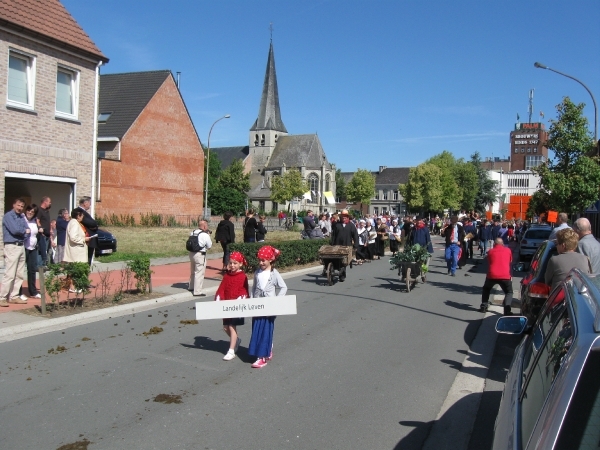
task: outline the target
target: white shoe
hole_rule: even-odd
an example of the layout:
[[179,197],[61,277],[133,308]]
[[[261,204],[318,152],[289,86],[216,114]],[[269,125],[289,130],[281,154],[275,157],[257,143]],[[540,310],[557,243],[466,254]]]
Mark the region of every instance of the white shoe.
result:
[[234,352],[236,352],[237,354],[237,352],[242,340],[238,336],[234,350]]
[[223,358],[223,360],[228,361],[233,360],[236,356],[234,352],[228,352]]
[[20,294],[19,299],[23,301],[27,301],[28,299],[28,297],[24,295],[21,295]]
[[41,294],[39,293],[34,296],[31,298],[41,299]]

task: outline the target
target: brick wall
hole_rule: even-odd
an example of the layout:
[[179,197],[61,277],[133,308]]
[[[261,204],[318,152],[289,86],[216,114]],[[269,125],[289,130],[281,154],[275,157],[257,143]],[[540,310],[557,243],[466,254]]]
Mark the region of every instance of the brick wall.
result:
[[200,142],[187,111],[172,77],[168,77],[130,129],[121,141],[121,161],[101,160],[100,193],[96,208],[96,216],[130,214],[138,218],[143,213],[201,215],[203,202],[203,177],[204,155]]
[[[5,204],[5,175],[6,171],[22,173],[27,178],[30,174],[63,178],[76,178],[76,196],[91,195],[92,187],[92,157],[94,145],[94,123],[96,116],[94,109],[95,104],[96,62],[86,60],[46,45],[0,30],[0,204]],[[35,80],[34,111],[26,111],[6,106],[8,65],[10,49],[22,51],[35,57]],[[56,84],[58,64],[79,71],[80,75],[78,111],[78,117],[76,121],[55,118]],[[8,203],[12,204],[12,199],[7,199]]]

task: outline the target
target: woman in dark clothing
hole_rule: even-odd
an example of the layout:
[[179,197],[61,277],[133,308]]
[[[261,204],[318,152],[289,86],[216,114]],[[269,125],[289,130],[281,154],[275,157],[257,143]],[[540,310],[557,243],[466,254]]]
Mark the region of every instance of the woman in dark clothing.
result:
[[222,271],[226,271],[227,265],[228,265],[230,252],[229,248],[229,244],[235,242],[235,235],[234,224],[229,220],[233,215],[232,211],[227,211],[224,215],[224,219],[221,221],[219,223],[216,230],[215,237],[216,241],[220,243],[222,247],[223,251],[223,267]]
[[380,257],[378,259],[385,255],[385,248],[384,241],[388,239],[388,231],[387,224],[382,220],[378,218],[377,220],[377,224],[376,251],[376,255]]
[[245,220],[244,227],[244,242],[247,243],[256,242],[256,234],[258,227],[258,223],[254,215],[254,210],[250,209],[247,213]]

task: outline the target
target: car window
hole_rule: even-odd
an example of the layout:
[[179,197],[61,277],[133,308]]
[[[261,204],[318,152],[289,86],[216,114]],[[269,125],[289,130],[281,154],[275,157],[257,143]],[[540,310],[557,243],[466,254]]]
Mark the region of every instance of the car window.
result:
[[547,229],[538,229],[534,230],[529,230],[524,238],[529,239],[547,240],[551,233],[551,230]]
[[521,398],[521,436],[523,448],[528,441],[552,384],[561,366],[564,357],[570,348],[573,339],[571,324],[564,301],[557,304],[546,312],[535,325],[524,355],[523,368],[523,378]]
[[541,269],[541,264],[540,263],[543,256],[545,252],[545,249],[548,244],[549,243],[543,243],[538,249],[532,258],[532,260],[530,264],[531,269],[536,273]]
[[592,350],[588,356],[568,407],[565,418],[560,430],[555,449],[560,450],[569,450],[574,449],[587,450],[598,449],[600,440],[600,351]]

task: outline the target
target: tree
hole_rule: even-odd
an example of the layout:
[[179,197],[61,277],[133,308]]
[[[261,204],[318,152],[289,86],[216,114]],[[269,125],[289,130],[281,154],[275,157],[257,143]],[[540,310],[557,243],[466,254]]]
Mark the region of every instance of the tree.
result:
[[349,202],[361,204],[361,211],[363,204],[369,205],[375,193],[375,177],[369,170],[363,169],[358,169],[354,174],[351,180],[346,186],[346,195]]
[[436,165],[424,163],[416,167],[410,169],[408,183],[398,185],[398,190],[403,197],[410,210],[439,211],[442,209],[442,194],[441,183],[442,171]]
[[274,176],[271,181],[271,200],[278,203],[285,203],[291,201],[293,198],[300,197],[309,190],[308,184],[302,178],[300,171],[296,169],[289,169],[281,176]]
[[245,174],[244,171],[244,163],[239,159],[234,159],[230,166],[221,172],[219,183],[221,188],[232,188],[239,192],[244,193],[244,194],[250,190],[249,173]]
[[574,104],[567,96],[557,107],[557,120],[551,120],[546,147],[554,151],[554,159],[533,170],[540,176],[540,189],[542,193],[538,195],[532,208],[540,207],[540,199],[546,200],[549,208],[570,214],[584,210],[598,199],[600,195],[600,168],[597,157],[588,157],[594,147],[593,136],[588,128],[588,121],[583,115],[584,103]]
[[221,162],[215,152],[210,151],[203,147],[205,155],[204,174],[204,183],[206,187],[207,173],[206,174],[207,165],[207,159],[208,161],[208,168],[209,172],[208,177],[208,194],[209,206],[212,206],[211,198],[214,193],[218,190],[219,186],[220,178],[222,170],[221,167]]
[[435,165],[441,170],[440,183],[441,181],[442,203],[442,209],[458,209],[462,200],[460,191],[455,178],[454,169],[456,162],[452,154],[445,150],[440,154],[433,157],[426,161],[426,163]]
[[461,209],[467,211],[474,209],[478,186],[478,176],[474,166],[468,162],[465,162],[462,158],[455,162],[455,165],[453,169],[454,178],[458,188]]
[[343,176],[342,177],[341,169],[336,169],[335,177],[336,185],[336,192],[335,194],[337,199],[341,201],[345,201],[347,199],[346,188],[346,182]]
[[497,186],[497,182],[490,179],[488,172],[481,166],[481,160],[479,152],[475,152],[471,157],[470,164],[473,165],[477,178],[477,186],[474,201],[474,210],[480,213],[484,213],[487,209],[488,205],[494,203],[498,194]]
[[222,215],[227,211],[231,211],[237,214],[243,214],[246,206],[246,194],[230,187],[222,187],[210,193],[209,200],[211,207],[211,213],[215,215]]

